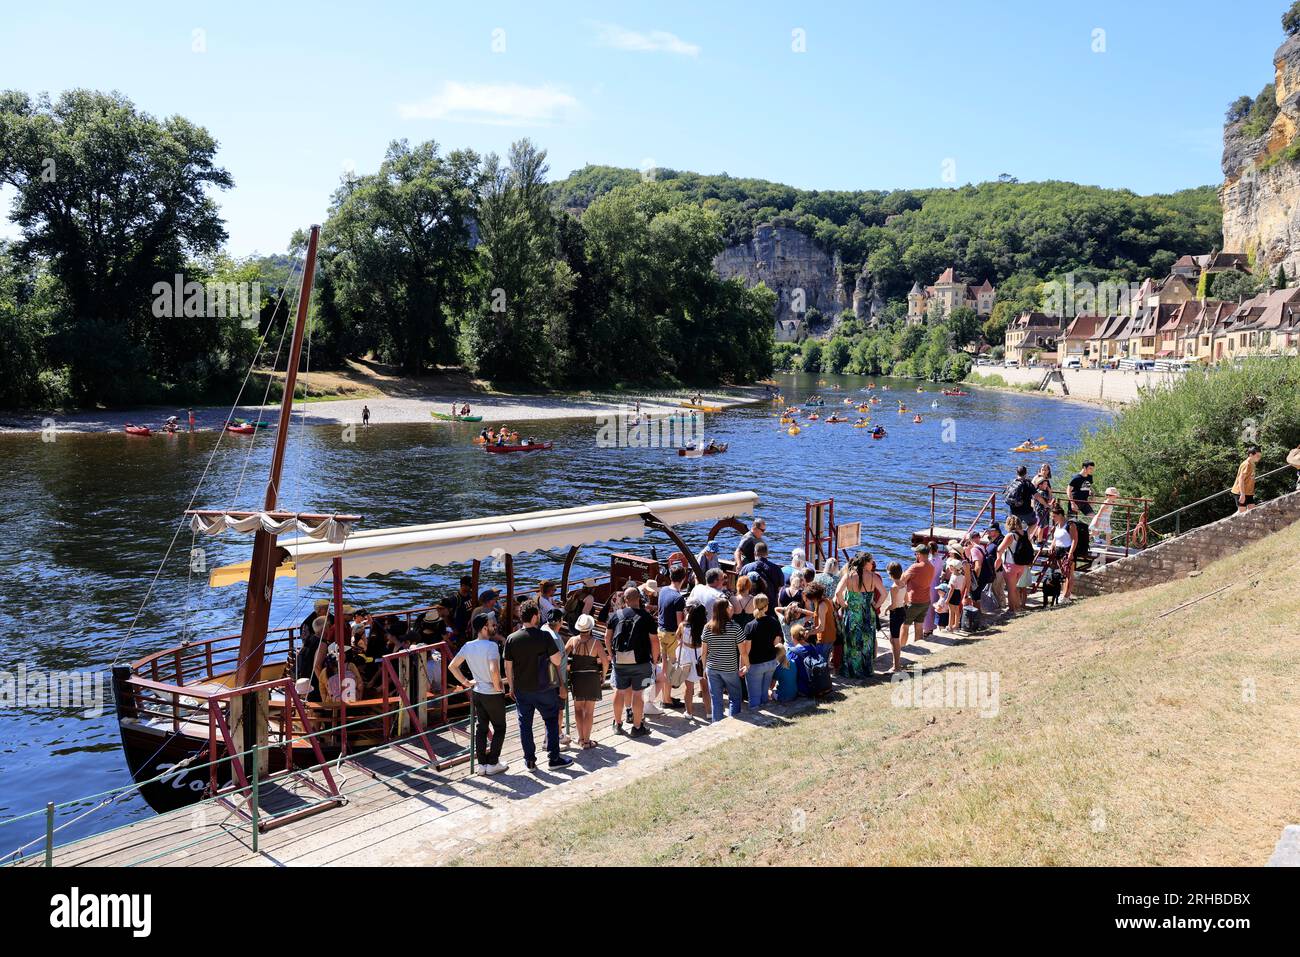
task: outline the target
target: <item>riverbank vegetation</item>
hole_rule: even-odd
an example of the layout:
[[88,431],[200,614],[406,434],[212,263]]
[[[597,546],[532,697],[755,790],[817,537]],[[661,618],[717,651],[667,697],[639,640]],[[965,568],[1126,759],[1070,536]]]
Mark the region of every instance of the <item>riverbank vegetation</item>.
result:
[[885,319],[869,329],[856,320],[846,319],[837,325],[832,336],[826,340],[810,338],[800,343],[778,343],[774,348],[774,366],[782,371],[826,372],[918,378],[947,382],[962,381],[970,371],[974,359],[963,348],[977,340],[980,326],[973,310],[963,307],[954,310],[948,319],[925,325],[909,324],[902,318]]
[[[1231,486],[1249,445],[1258,444],[1263,451],[1260,474],[1283,463],[1288,452],[1300,444],[1300,358],[1250,358],[1239,364],[1186,372],[1175,384],[1146,391],[1137,402],[1123,407],[1111,421],[1085,433],[1071,460],[1072,469],[1085,459],[1096,462],[1097,487],[1116,486],[1125,495],[1151,497],[1153,517],[1192,503]],[[1233,508],[1230,497],[1222,496],[1183,515],[1183,526],[1224,516]],[[1264,499],[1295,486],[1295,472],[1289,469],[1260,485],[1258,496]]]
[[[624,184],[592,203],[581,218],[554,205],[544,152],[523,139],[503,159],[426,143],[394,142],[376,172],[343,177],[323,227],[311,324],[313,368],[339,368],[346,358],[368,356],[416,375],[437,364],[465,364],[471,373],[494,382],[535,387],[579,387],[639,382],[708,384],[753,380],[771,371],[773,294],[716,277],[711,262],[724,245],[725,227],[719,214],[653,182]],[[21,237],[0,245],[0,334],[14,346],[0,357],[0,407],[19,407],[200,401],[233,394],[247,371],[283,291],[295,285],[285,256],[230,260],[217,196],[235,184],[217,161],[217,143],[207,131],[180,117],[154,118],[120,95],[73,89],[54,100],[15,91],[0,93],[0,183],[15,190],[12,218]],[[176,288],[239,287],[252,301],[237,315],[206,302],[158,292],[181,277]],[[261,359],[273,357],[287,301]],[[306,236],[298,231],[289,242],[292,256],[300,256]]]

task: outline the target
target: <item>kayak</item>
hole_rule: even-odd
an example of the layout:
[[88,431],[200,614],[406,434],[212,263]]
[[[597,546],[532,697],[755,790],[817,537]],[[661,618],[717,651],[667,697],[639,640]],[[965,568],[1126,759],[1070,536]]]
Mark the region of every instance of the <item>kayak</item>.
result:
[[787,434],[791,436],[796,436],[800,433],[801,429],[797,425],[793,425],[787,430]]
[[682,457],[700,457],[706,455],[720,454],[727,451],[729,444],[723,443],[711,448],[707,447],[681,448],[677,449],[677,454]]
[[829,418],[824,420],[825,424],[838,424],[849,421],[843,418]]
[[941,393],[946,396],[965,397],[971,395],[967,392],[959,390],[950,390],[946,389]]
[[723,408],[719,406],[706,405],[702,404],[698,404],[691,402],[683,402],[679,403],[679,408],[684,408],[707,412],[716,413],[722,412]]
[[853,427],[857,429],[870,428],[874,428],[868,421],[863,423],[855,423]]
[[431,411],[430,414],[433,418],[441,420],[463,422],[471,422],[476,423],[484,420],[481,415],[476,416],[472,415],[468,416],[453,416],[449,414],[435,411]]
[[1011,449],[1010,451],[1014,453],[1030,453],[1046,451],[1051,448],[1047,445],[1036,445],[1034,446],[1019,446]]
[[246,424],[242,425],[226,424],[225,430],[232,433],[244,435],[251,435],[255,434],[256,430],[252,425]]
[[874,439],[881,439],[886,438],[887,432],[873,432],[872,437]]
[[483,447],[486,451],[494,453],[501,453],[522,452],[538,450],[549,450],[553,448],[553,442],[546,442],[542,443],[535,443],[524,445],[508,445],[486,444]]
[[152,435],[152,431],[147,427],[143,426],[125,425],[124,430],[127,434],[131,435],[147,437]]

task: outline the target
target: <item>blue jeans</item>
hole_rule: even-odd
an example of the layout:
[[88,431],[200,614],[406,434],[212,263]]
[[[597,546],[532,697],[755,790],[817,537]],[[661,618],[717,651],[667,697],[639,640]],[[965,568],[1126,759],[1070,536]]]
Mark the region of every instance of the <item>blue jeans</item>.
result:
[[727,694],[729,715],[738,716],[741,711],[741,679],[738,672],[718,672],[708,668],[707,672],[712,708],[712,721],[720,721],[723,717],[723,703],[722,698],[724,690]]
[[769,693],[773,676],[778,664],[777,659],[767,662],[756,664],[751,663],[745,677],[748,692],[747,699],[751,709],[766,703],[770,700]]
[[551,762],[560,758],[559,729],[560,702],[557,690],[553,688],[544,691],[515,693],[521,741],[526,763],[533,764],[536,760],[536,749],[533,731],[534,713],[541,713],[546,735],[546,748]]

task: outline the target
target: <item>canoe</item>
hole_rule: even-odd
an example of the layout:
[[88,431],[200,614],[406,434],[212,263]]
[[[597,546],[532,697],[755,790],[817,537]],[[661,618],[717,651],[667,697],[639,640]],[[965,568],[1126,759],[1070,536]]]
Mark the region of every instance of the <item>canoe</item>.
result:
[[700,457],[706,455],[720,454],[727,451],[729,444],[723,443],[713,448],[701,448],[697,447],[693,448],[679,448],[676,453],[682,457]]
[[476,416],[472,415],[468,416],[453,416],[449,414],[435,411],[431,411],[430,414],[433,418],[448,421],[467,422],[478,423],[484,419],[481,415]]
[[843,423],[849,420],[842,418],[829,418],[824,420],[825,424],[838,424]]
[[700,404],[696,404],[691,402],[682,402],[678,404],[680,408],[686,408],[705,412],[718,413],[723,411],[722,406],[716,406]]
[[881,439],[886,438],[887,432],[875,433],[873,431],[872,438],[875,439]]
[[125,425],[124,430],[127,434],[132,435],[146,437],[150,436],[153,432],[147,427],[143,426]]
[[247,424],[243,425],[227,424],[224,430],[232,433],[244,435],[251,435],[255,434],[256,430],[253,426]]
[[1037,445],[1035,446],[1023,446],[1012,448],[1010,451],[1014,453],[1033,453],[1051,450],[1048,445]]
[[493,453],[501,453],[522,452],[538,450],[549,450],[553,448],[553,442],[546,442],[542,443],[534,443],[526,445],[507,445],[487,444],[482,447],[487,451]]
[[945,389],[942,394],[946,396],[965,397],[971,395],[967,392],[959,390],[949,390]]

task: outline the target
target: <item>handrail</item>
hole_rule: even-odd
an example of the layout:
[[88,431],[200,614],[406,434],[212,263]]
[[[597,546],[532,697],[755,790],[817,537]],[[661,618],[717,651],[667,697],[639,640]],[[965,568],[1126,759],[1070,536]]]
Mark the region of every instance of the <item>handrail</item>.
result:
[[[1149,521],[1148,524],[1152,524],[1166,518],[1176,515],[1210,501],[1223,495],[1232,494],[1231,486],[1194,502],[1171,511]],[[1291,465],[1283,465],[1255,477],[1257,481],[1262,480],[1285,470],[1292,469]]]

